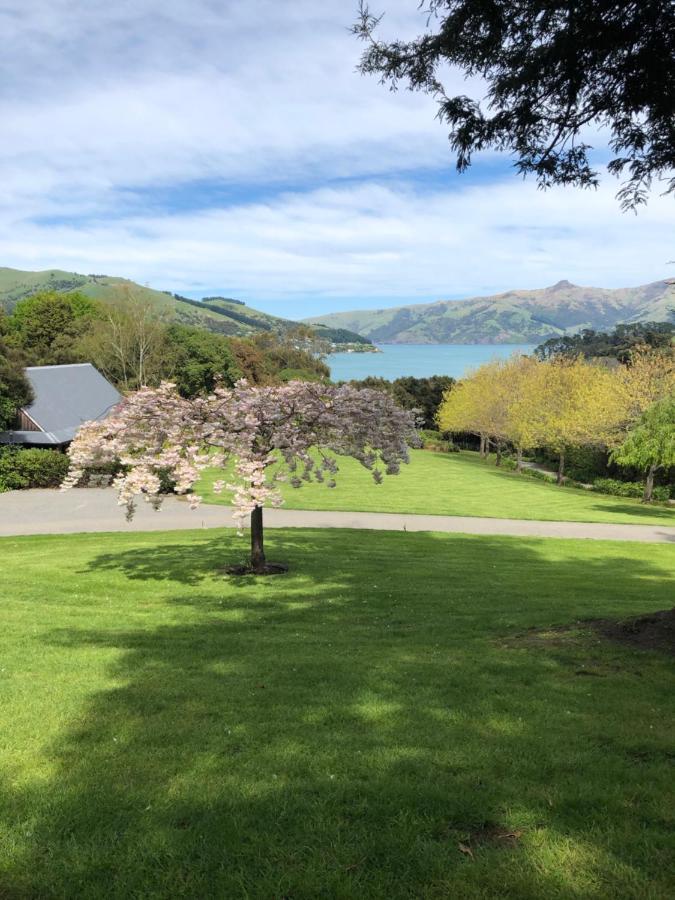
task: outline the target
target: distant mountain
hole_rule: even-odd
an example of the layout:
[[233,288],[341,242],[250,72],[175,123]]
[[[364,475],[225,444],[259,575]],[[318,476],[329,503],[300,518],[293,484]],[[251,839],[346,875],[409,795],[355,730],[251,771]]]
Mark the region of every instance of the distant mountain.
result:
[[511,291],[493,296],[473,298],[459,301],[444,301],[382,309],[328,314],[307,319],[308,323],[352,330],[375,342],[431,344],[440,343],[484,343],[488,344],[539,343],[549,338],[574,333],[583,328],[607,330],[622,322],[657,321],[675,321],[675,287],[662,281],[638,287],[613,290],[578,286],[564,280],[550,287],[536,290]]
[[233,336],[269,331],[282,332],[297,325],[298,323],[258,311],[235,299],[219,297],[209,297],[202,301],[197,301],[174,294],[145,287],[126,279],[101,275],[86,275],[54,269],[35,272],[0,267],[0,305],[9,311],[21,298],[40,291],[49,290],[66,292],[76,290],[102,302],[110,302],[128,293],[131,297],[154,303],[170,320],[185,324],[200,326],[212,331]]

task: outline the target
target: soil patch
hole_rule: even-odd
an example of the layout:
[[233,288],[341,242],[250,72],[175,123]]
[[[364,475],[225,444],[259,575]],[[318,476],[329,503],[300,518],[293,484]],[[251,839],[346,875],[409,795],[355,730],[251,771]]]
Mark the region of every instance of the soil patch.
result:
[[233,576],[244,576],[248,575],[263,576],[267,576],[284,574],[288,572],[288,566],[281,564],[269,563],[261,568],[254,568],[249,565],[233,565],[228,567],[224,570],[226,575]]
[[[527,646],[563,649],[581,645],[587,641],[589,631],[616,643],[647,650],[655,650],[675,655],[675,608],[621,620],[611,619],[593,619],[578,621],[569,625],[551,627],[542,629],[532,628],[526,632],[509,638],[501,642],[503,646],[514,648]],[[577,675],[596,675],[601,673],[592,669],[578,670]]]
[[458,850],[466,856],[473,858],[474,853],[482,849],[516,849],[519,845],[520,839],[524,832],[519,829],[515,830],[490,822],[486,822],[478,828],[470,832],[458,845]]
[[658,650],[675,656],[675,608],[624,620],[595,620],[588,623],[600,634],[613,641],[643,649]]

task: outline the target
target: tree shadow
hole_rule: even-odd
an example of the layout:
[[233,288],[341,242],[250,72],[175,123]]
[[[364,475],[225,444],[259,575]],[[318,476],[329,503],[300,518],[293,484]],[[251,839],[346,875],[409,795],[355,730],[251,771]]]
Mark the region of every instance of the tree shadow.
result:
[[631,504],[619,504],[609,505],[598,502],[593,505],[593,509],[603,512],[611,512],[630,515],[652,519],[656,518],[664,520],[662,524],[675,526],[675,510],[670,509],[659,505],[640,504],[638,500]]
[[[624,559],[617,553],[580,563],[571,547],[554,559],[540,551],[544,542],[452,536],[307,531],[269,535],[272,546],[280,539],[296,575],[234,591],[210,577],[224,562],[221,536],[108,552],[92,558],[85,572],[106,572],[119,590],[136,580],[176,585],[162,598],[178,618],[158,626],[53,629],[44,640],[68,661],[85,650],[109,659],[106,688],[93,693],[76,721],[46,750],[54,768],[46,781],[3,791],[5,827],[23,834],[0,884],[8,897],[516,897],[520,898],[605,896],[644,896],[658,881],[668,848],[667,775],[658,757],[659,735],[640,731],[673,693],[666,682],[648,675],[662,671],[660,659],[648,654],[640,663],[645,675],[621,667],[612,677],[585,679],[574,674],[590,649],[584,639],[551,650],[503,643],[526,628],[630,609],[638,612],[667,603],[669,573],[646,560]],[[513,848],[472,844],[472,835],[494,824],[523,833]],[[626,650],[594,645],[591,652],[624,665]],[[634,749],[648,754],[641,763],[627,753],[626,720],[635,726]],[[195,560],[193,574],[185,575],[186,555]]]

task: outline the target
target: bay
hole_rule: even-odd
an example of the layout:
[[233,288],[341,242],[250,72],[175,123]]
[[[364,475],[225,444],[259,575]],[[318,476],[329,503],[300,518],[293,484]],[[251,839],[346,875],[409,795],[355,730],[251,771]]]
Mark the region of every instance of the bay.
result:
[[515,353],[528,354],[534,350],[535,344],[503,345],[467,344],[460,345],[448,344],[433,345],[387,344],[378,346],[382,353],[333,353],[325,360],[330,368],[332,381],[346,381],[376,376],[391,380],[404,376],[427,377],[434,375],[448,375],[459,379],[470,370],[494,358],[507,358]]

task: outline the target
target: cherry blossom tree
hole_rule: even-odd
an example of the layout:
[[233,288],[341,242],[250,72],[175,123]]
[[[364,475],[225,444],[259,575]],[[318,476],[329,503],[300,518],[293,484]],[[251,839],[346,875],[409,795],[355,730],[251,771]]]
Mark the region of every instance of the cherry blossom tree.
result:
[[[408,447],[416,443],[414,412],[402,409],[384,392],[297,381],[281,386],[257,387],[240,380],[233,388],[218,387],[209,397],[183,399],[172,384],[164,383],[157,389],[144,388],[127,396],[108,419],[84,424],[69,449],[70,469],[63,488],[78,485],[88,467],[119,461],[124,468],[114,481],[120,503],[132,517],[139,496],[157,508],[161,505],[160,475],[166,472],[175,483],[175,493],[188,494],[204,468],[216,466],[233,473],[230,484],[224,479],[213,485],[217,493],[225,489],[232,493],[234,512],[240,531],[249,516],[251,528],[250,571],[260,575],[284,569],[266,563],[263,539],[263,507],[282,505],[278,482],[287,481],[296,489],[309,482],[324,483],[329,489],[336,486],[339,456],[351,456],[372,472],[376,484],[381,482],[384,474],[398,474],[401,463],[408,463]],[[190,492],[189,502],[194,509],[202,498]]]

